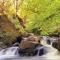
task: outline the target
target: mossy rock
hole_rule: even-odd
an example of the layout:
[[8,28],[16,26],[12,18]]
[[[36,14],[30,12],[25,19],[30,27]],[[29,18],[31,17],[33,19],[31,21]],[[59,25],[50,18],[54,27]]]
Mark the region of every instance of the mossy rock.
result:
[[8,46],[11,46],[16,40],[16,35],[17,37],[16,33],[9,32],[9,33],[2,34],[4,33],[0,34],[0,42],[2,42]]

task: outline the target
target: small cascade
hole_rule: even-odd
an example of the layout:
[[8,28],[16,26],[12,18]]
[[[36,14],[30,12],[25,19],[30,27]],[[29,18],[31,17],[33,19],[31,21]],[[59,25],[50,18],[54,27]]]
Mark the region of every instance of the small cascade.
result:
[[17,48],[19,47],[9,47],[11,48],[7,48],[0,51],[0,55],[17,55]]
[[46,47],[42,46],[40,47],[39,45],[36,49],[38,50],[37,56],[41,56],[45,54],[44,50],[46,50],[44,48]]
[[[20,56],[19,55],[18,51],[19,47],[17,47],[14,45],[13,47],[5,48],[7,49],[2,49],[0,52],[0,60],[5,60],[5,58],[10,58],[8,59],[14,58],[11,60],[15,60],[15,58],[18,58],[16,60],[50,60],[48,59],[53,60],[60,60],[60,55],[57,50],[58,49],[53,48],[51,45],[54,40],[50,42],[52,43],[49,45],[47,44],[46,40],[42,40],[41,43],[42,45],[35,48],[39,51],[38,52],[37,54],[34,58],[33,56],[27,57],[23,56],[23,58]],[[45,36],[44,38],[46,38]],[[52,37],[52,39],[53,39],[53,38]]]
[[18,47],[9,47],[11,48],[7,48],[0,51],[0,59],[3,58],[8,58],[20,55],[18,53]]

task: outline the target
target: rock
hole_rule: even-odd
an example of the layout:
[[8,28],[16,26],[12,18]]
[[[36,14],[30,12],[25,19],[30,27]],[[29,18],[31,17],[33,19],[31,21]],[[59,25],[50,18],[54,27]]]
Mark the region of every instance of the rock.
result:
[[52,45],[53,47],[57,49],[57,42],[53,42]]
[[60,50],[60,36],[56,41],[52,43],[52,46],[58,50],[59,52]]
[[22,40],[19,46],[20,48],[24,48],[23,49],[32,47],[38,44],[40,44],[40,40],[39,37],[35,36],[30,36],[26,38],[23,39],[25,40]]
[[57,44],[57,48],[59,52],[60,50],[60,36],[56,42]]
[[18,31],[13,23],[9,20],[8,16],[4,15],[1,15],[0,18],[0,42],[4,42],[4,44],[6,44],[8,46],[12,45],[13,42],[15,42],[16,38],[18,35],[19,34]]
[[14,43],[16,39],[13,35],[10,36],[9,35],[1,37],[0,42],[3,42],[7,47],[8,45],[8,47],[13,45],[13,41]]
[[17,42],[12,45],[14,46],[19,46],[19,43]]
[[2,42],[0,42],[0,50],[7,47],[7,45],[6,45]]
[[45,51],[44,47],[45,48],[43,45],[39,45],[36,47],[36,51],[37,49],[38,51],[37,55],[40,56],[46,53],[43,51]]
[[34,48],[30,47],[31,48],[22,49],[20,48],[18,52],[19,52],[20,56],[33,56],[37,55],[40,56],[44,54],[44,49],[43,45],[38,45]]
[[19,50],[20,55],[32,56],[36,55],[38,50],[36,50],[36,48],[38,44],[32,42],[28,40],[22,40],[22,41],[19,46],[20,49]]
[[49,44],[50,46],[51,42],[50,40],[49,40],[47,40],[47,44]]
[[38,50],[34,49],[19,49],[19,54],[22,56],[33,56],[37,55]]
[[30,47],[34,48],[35,46],[35,44],[30,41],[26,40],[22,40],[22,41],[19,46],[19,48],[25,49],[28,48],[32,48]]
[[22,36],[18,36],[16,39],[16,42],[21,43],[22,39],[23,39]]
[[34,36],[30,36],[29,35],[28,40],[36,43],[40,43],[41,40],[39,36],[32,35]]
[[44,54],[44,49],[42,47],[39,51],[39,56],[40,56]]
[[38,53],[38,49],[35,48],[39,45],[40,45],[40,37],[32,34],[31,36],[25,37],[23,38],[24,40],[23,39],[19,45],[19,49],[20,47],[19,51],[20,55],[33,56],[34,56]]
[[24,37],[35,36],[33,35],[35,34],[26,32],[21,35]]

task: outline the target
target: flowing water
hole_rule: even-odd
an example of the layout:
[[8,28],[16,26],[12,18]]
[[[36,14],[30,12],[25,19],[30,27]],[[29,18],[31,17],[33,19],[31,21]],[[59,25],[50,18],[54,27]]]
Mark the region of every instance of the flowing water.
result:
[[11,48],[7,48],[0,51],[0,60],[2,59],[9,58],[13,58],[18,56],[19,55],[18,52],[18,47],[9,47]]
[[[18,51],[19,48],[17,47],[11,47],[4,49],[0,51],[0,60],[60,60],[60,55],[58,51],[50,45],[46,44],[46,41],[42,41],[41,43],[45,46],[43,46],[45,49],[45,54],[41,56],[36,55],[36,56],[27,57],[25,56],[23,57],[19,56]],[[40,49],[40,47],[37,48]]]

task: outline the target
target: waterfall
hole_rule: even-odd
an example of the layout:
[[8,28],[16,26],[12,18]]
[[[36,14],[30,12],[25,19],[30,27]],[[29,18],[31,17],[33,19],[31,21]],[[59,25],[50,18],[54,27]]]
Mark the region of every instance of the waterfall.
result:
[[11,47],[4,49],[0,51],[0,60],[2,58],[6,58],[15,57],[19,55],[18,52],[18,47]]
[[[42,40],[41,43],[43,46],[40,47],[40,46],[37,47],[38,51],[37,55],[33,57],[32,56],[30,57],[24,57],[26,56],[20,57],[18,51],[19,48],[17,47],[11,47],[4,49],[3,48],[0,52],[0,60],[4,60],[2,59],[7,60],[7,59],[4,58],[10,58],[8,60],[10,60],[12,57],[13,59],[12,60],[60,60],[60,55],[58,51],[56,51],[58,50],[52,47],[52,46],[47,44],[46,41],[47,40]],[[44,54],[40,56],[38,56],[39,54],[39,50],[43,48],[44,50]],[[46,38],[46,37],[45,36],[45,38]],[[52,42],[51,41],[51,43],[52,43]],[[17,59],[15,59],[15,58],[16,58]]]

